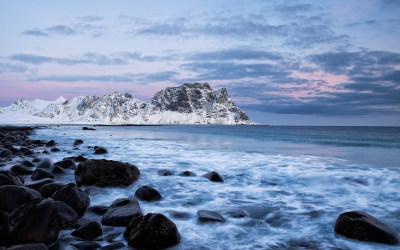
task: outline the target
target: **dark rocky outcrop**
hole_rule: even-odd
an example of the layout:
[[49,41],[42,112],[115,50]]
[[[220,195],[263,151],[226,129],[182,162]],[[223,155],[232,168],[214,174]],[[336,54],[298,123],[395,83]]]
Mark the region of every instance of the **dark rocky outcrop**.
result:
[[129,199],[130,198],[122,198],[114,201],[110,207],[107,210],[102,219],[102,225],[124,226],[128,226],[130,221],[136,216],[142,216],[142,213],[139,204],[137,200],[133,198]]
[[104,215],[107,211],[109,207],[108,206],[100,205],[95,205],[97,206],[92,206],[87,209],[87,212],[89,212],[99,215]]
[[387,226],[377,219],[367,213],[356,211],[342,213],[337,219],[334,228],[335,232],[346,237],[362,241],[374,242],[387,244],[394,245],[399,243],[398,235]]
[[8,224],[9,214],[8,212],[0,211],[0,246],[6,245],[6,244],[8,240]]
[[0,158],[5,158],[9,157],[13,155],[13,152],[8,149],[0,149]]
[[45,145],[47,146],[45,147],[51,147],[56,145],[56,142],[53,140],[48,141]]
[[198,221],[201,222],[220,222],[224,223],[225,222],[225,218],[223,216],[216,212],[207,210],[199,210],[197,213],[198,217]]
[[67,204],[61,201],[55,201],[56,206],[57,208],[57,212],[59,219],[59,224],[62,229],[67,228],[72,226],[78,218],[78,214],[76,213],[74,209]]
[[53,195],[53,199],[58,201],[62,201],[69,205],[70,206],[77,212],[78,216],[82,216],[85,212],[90,203],[90,199],[88,195],[79,188],[73,183],[70,183],[66,185],[57,190]]
[[149,213],[144,216],[138,217],[132,220],[125,232],[124,235],[127,240],[129,245],[135,248],[154,249],[158,249],[170,247],[179,244],[181,238],[177,228],[175,224],[165,216],[163,214],[155,213]]
[[189,171],[185,171],[179,174],[181,176],[195,176],[197,175]]
[[22,178],[17,174],[10,170],[0,170],[0,186],[7,185],[23,185],[24,182]]
[[60,152],[61,150],[60,149],[55,147],[56,148],[53,148],[49,151],[54,152]]
[[53,183],[54,181],[53,179],[49,178],[43,178],[45,179],[41,179],[36,181],[30,181],[25,183],[25,186],[33,189],[38,190],[44,185],[49,183]]
[[57,165],[53,166],[53,167],[51,171],[51,173],[56,174],[61,174],[65,173],[65,170]]
[[27,160],[25,160],[21,162],[21,165],[23,165],[27,167],[34,167],[35,165],[31,162]]
[[1,199],[0,206],[0,211],[11,212],[23,204],[31,201],[35,199],[42,198],[41,194],[35,190],[22,186],[10,185],[6,185],[4,186],[0,186],[0,195]]
[[91,241],[95,240],[98,236],[102,235],[102,229],[100,224],[96,221],[92,221],[85,224],[84,224],[72,232],[71,235],[82,239]]
[[54,166],[58,166],[64,169],[75,169],[76,166],[73,160],[69,159],[66,159],[55,163]]
[[79,139],[78,139],[76,140],[75,140],[73,145],[76,145],[74,146],[78,145],[83,144],[83,140]]
[[50,172],[44,169],[37,168],[39,169],[35,169],[32,174],[31,177],[32,180],[38,180],[46,178],[49,178],[54,179],[54,175]]
[[87,127],[83,127],[82,130],[97,130],[95,128]]
[[161,194],[155,189],[151,187],[147,186],[142,186],[138,188],[135,193],[136,197],[137,197],[142,200],[147,201],[154,201],[161,200],[162,198]]
[[83,162],[87,160],[87,158],[86,158],[82,155],[80,155],[74,158],[75,163],[76,162]]
[[42,243],[49,245],[56,241],[58,237],[58,230],[59,232],[57,209],[54,200],[50,198],[44,199],[37,199],[22,205],[13,211],[10,215],[8,224],[9,228],[9,241],[12,243]]
[[211,181],[214,182],[224,182],[222,178],[217,172],[213,171],[207,173],[203,176],[205,177]]
[[96,155],[103,154],[107,154],[108,152],[105,148],[101,147],[95,147],[95,150],[94,154]]
[[49,197],[53,196],[54,193],[59,189],[65,185],[61,183],[52,182],[44,185],[40,187],[38,191],[44,196],[42,197]]
[[27,175],[32,174],[33,170],[30,168],[23,165],[13,165],[15,166],[11,167],[11,171],[12,171],[20,175]]
[[139,178],[140,172],[138,168],[132,164],[119,162],[110,160],[103,160],[105,159],[97,160],[88,160],[79,164],[75,171],[75,180],[78,185],[94,185],[102,187],[107,186],[116,186],[120,185],[127,186],[131,184]]
[[158,169],[157,174],[163,176],[169,176],[173,174],[168,170],[159,170]]

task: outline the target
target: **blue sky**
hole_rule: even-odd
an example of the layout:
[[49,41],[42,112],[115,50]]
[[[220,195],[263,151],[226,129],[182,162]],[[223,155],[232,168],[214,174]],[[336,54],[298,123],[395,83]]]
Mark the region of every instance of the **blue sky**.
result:
[[166,87],[180,85],[186,82],[209,82],[213,88],[226,87],[237,105],[246,111],[254,121],[278,125],[400,125],[400,17],[400,1],[395,0],[297,1],[266,1],[258,0],[236,1],[115,1],[1,1],[0,6],[0,72],[0,106],[6,106],[18,98],[55,100],[58,96],[71,97],[81,95],[104,95],[116,91],[127,92],[142,100],[149,100],[158,91]]

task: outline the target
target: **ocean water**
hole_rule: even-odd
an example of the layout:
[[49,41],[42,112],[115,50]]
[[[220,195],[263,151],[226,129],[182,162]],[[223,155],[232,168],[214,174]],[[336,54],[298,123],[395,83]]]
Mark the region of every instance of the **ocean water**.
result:
[[[169,217],[177,226],[182,238],[181,243],[171,249],[398,249],[398,247],[350,240],[334,234],[333,226],[338,215],[346,211],[357,210],[369,213],[390,226],[395,232],[400,233],[400,128],[382,127],[279,127],[255,126],[98,126],[96,131],[83,131],[80,126],[55,126],[36,131],[32,138],[46,140],[54,139],[62,151],[48,156],[55,161],[74,155],[85,154],[87,158],[104,158],[127,162],[136,165],[141,171],[140,179],[129,187],[103,188],[90,195],[92,205],[109,205],[117,198],[132,197],[139,186],[148,185],[160,191],[164,199],[156,202],[140,202],[143,213],[162,213]],[[217,211],[226,218],[226,223],[198,223],[196,212],[201,209]],[[201,176],[210,171],[217,171],[224,179],[224,183],[214,183]],[[108,155],[93,155],[93,149],[86,146],[97,146],[107,147]],[[238,209],[245,211],[246,218],[231,218],[227,212]],[[67,175],[56,177],[56,181],[74,182],[73,172]],[[78,150],[72,150],[75,138],[85,140]],[[196,173],[195,177],[182,177],[178,174],[187,170]],[[157,170],[171,170],[173,176],[159,176]],[[174,218],[175,212],[184,212],[187,218]]]

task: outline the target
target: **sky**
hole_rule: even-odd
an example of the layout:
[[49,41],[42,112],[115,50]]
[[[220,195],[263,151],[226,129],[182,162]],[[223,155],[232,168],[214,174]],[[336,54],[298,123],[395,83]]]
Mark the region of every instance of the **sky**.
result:
[[235,104],[247,112],[252,121],[274,125],[369,125],[400,126],[400,28],[400,0],[275,1],[257,0],[179,0],[175,1],[161,0],[138,1],[134,0],[40,1],[0,1],[0,106],[8,106],[18,98],[54,100],[61,96],[68,98],[83,95],[95,95],[100,96],[117,91],[130,94],[139,99],[147,101],[163,88],[178,86],[184,83],[207,82],[215,89],[226,87]]

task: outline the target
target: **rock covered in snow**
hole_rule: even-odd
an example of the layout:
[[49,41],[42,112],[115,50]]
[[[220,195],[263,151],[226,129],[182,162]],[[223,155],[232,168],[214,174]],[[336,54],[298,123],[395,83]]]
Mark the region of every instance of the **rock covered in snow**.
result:
[[255,124],[249,120],[245,112],[237,107],[229,96],[226,89],[213,90],[208,83],[196,83],[192,84],[186,83],[178,87],[170,87],[156,93],[150,102],[141,101],[133,97],[129,94],[123,94],[116,92],[110,95],[106,95],[102,97],[92,96],[80,96],[69,99],[59,98],[54,102],[39,100],[29,101],[22,99],[15,101],[10,107],[0,108],[0,121],[15,123],[59,123],[92,124],[113,124],[117,125],[122,124],[226,124],[230,125],[243,124]]

